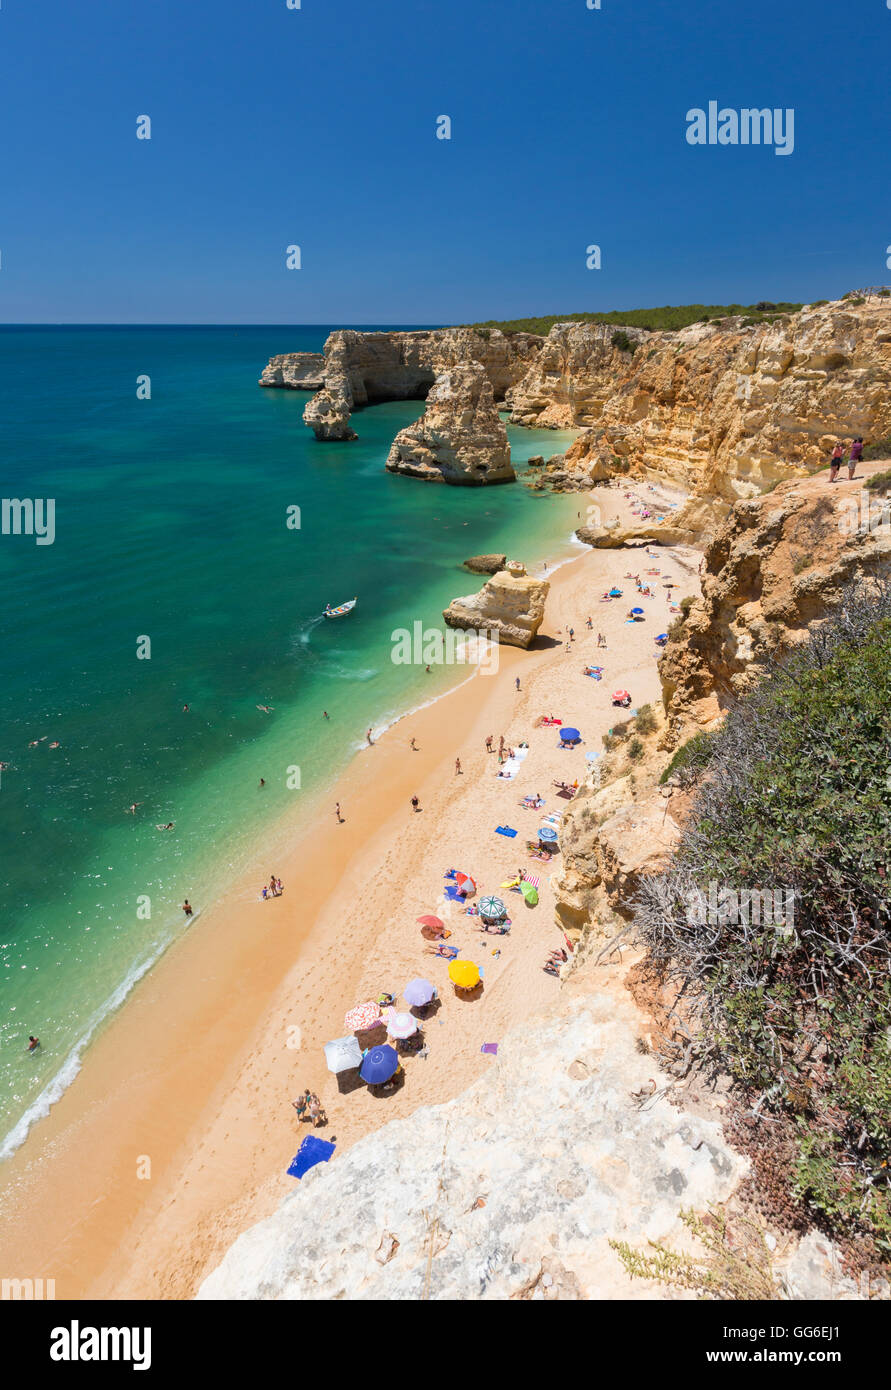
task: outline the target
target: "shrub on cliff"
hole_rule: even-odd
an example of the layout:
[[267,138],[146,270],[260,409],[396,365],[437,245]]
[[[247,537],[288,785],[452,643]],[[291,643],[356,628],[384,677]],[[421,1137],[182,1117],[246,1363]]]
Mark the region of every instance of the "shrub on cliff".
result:
[[844,1234],[859,1232],[891,1256],[891,988],[891,653],[891,583],[847,590],[837,617],[827,620],[785,663],[773,663],[760,685],[734,708],[716,736],[685,831],[666,874],[645,881],[636,904],[638,925],[652,958],[692,1007],[692,1025],[677,1051],[729,1071],[756,1120],[764,1113],[794,1131],[798,1158],[788,1179],[803,1206]]

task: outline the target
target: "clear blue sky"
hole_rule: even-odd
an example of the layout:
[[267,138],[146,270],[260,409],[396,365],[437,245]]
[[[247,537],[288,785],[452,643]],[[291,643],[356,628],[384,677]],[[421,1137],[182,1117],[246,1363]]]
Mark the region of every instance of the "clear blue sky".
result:
[[[0,12],[0,322],[443,322],[677,303],[829,298],[858,285],[891,282],[884,249],[890,242],[891,12],[884,0],[683,0],[603,0],[600,12],[576,0],[306,0],[290,11],[285,0],[3,0]],[[693,147],[686,143],[686,111],[715,99],[722,106],[795,108],[795,151],[787,158],[766,147]],[[435,119],[445,113],[454,122],[451,142],[435,139]],[[302,246],[303,270],[285,270],[287,244]],[[602,270],[584,268],[588,243],[602,247]],[[152,141],[136,140],[136,117],[152,117]]]

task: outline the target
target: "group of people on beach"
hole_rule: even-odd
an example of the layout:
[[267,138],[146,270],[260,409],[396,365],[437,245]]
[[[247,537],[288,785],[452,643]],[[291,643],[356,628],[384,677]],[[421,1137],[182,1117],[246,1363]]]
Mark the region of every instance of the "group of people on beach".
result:
[[[847,462],[849,480],[853,479],[855,475],[856,464],[861,460],[864,446],[863,438],[858,436],[852,441]],[[845,460],[845,441],[839,441],[835,446],[830,461],[830,473],[829,482],[834,483],[837,479],[841,467]]]
[[291,1102],[300,1121],[311,1120],[314,1128],[323,1124],[327,1124],[327,1116],[318,1096],[308,1089]]
[[261,898],[265,900],[271,897],[275,897],[280,896],[283,892],[283,884],[281,879],[272,874],[268,885],[264,884],[261,890]]

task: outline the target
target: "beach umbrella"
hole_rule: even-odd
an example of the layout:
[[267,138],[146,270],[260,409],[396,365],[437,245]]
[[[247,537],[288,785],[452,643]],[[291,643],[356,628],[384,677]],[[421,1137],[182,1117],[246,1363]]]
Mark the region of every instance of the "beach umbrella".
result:
[[379,1004],[374,1001],[368,1001],[355,1007],[345,1015],[344,1027],[353,1031],[360,1031],[373,1027],[380,1018],[381,1012]]
[[467,960],[456,959],[451,962],[448,968],[449,977],[456,986],[466,989],[472,989],[479,981],[480,977],[478,968],[475,963]]
[[526,902],[528,906],[533,907],[538,904],[539,898],[538,892],[533,885],[526,883],[521,883],[520,888]]
[[458,891],[465,896],[472,896],[477,891],[477,884],[470,876],[460,872],[455,874],[455,881]]
[[435,988],[428,980],[421,978],[415,978],[408,983],[402,995],[411,1007],[422,1006],[432,1001],[436,994]]
[[362,1051],[355,1036],[351,1034],[344,1037],[336,1039],[325,1044],[324,1049],[328,1070],[336,1074],[359,1067],[362,1060]]
[[421,927],[421,933],[427,940],[434,941],[443,939],[451,933],[446,931],[443,925],[437,926],[426,925]]
[[613,693],[612,699],[614,703],[621,703],[625,701],[630,701],[630,696],[628,692],[623,690],[620,690]]
[[400,1012],[392,1009],[388,1011],[387,1028],[388,1036],[399,1039],[408,1038],[418,1031],[418,1022],[409,1012]]
[[581,736],[579,730],[571,727],[568,728],[564,726],[560,731],[560,741],[564,743],[573,743],[581,741]]
[[636,615],[643,614],[644,610],[640,607],[635,607],[631,609],[631,613]]
[[655,638],[655,642],[662,642],[667,641],[667,633],[658,634]]
[[392,1046],[387,1044],[369,1050],[363,1060],[359,1073],[362,1080],[371,1085],[384,1083],[394,1075],[400,1065],[398,1054]]
[[433,928],[442,928],[444,924],[440,918],[431,914],[421,916],[416,920],[419,924]]
[[558,838],[558,834],[555,828],[549,825],[545,825],[540,828],[538,833],[540,841],[552,842],[556,842]]
[[485,897],[480,900],[479,907],[480,915],[490,920],[498,920],[506,916],[506,910],[503,901],[496,897]]
[[611,596],[622,596],[622,590],[615,587],[609,591]]

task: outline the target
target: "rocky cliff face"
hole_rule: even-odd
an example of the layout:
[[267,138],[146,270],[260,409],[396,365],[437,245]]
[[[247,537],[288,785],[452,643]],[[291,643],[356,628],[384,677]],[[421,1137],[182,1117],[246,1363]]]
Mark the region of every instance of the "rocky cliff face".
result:
[[497,634],[497,641],[510,645],[529,648],[543,622],[545,602],[550,586],[548,582],[531,578],[520,563],[494,574],[477,594],[454,599],[442,615],[446,624],[451,627]]
[[430,481],[466,486],[476,486],[513,481],[515,477],[505,428],[494,405],[492,386],[482,366],[476,362],[450,368],[438,376],[427,397],[427,408],[419,421],[397,433],[386,462],[386,470]]
[[701,595],[672,637],[659,662],[665,704],[677,727],[690,723],[706,725],[717,719],[728,700],[744,691],[759,674],[768,655],[789,649],[838,604],[843,587],[858,577],[891,574],[891,501],[865,489],[864,480],[890,466],[886,461],[858,465],[858,478],[829,485],[827,475],[785,483],[764,496],[736,504],[706,552]]
[[457,366],[479,363],[488,379],[495,399],[503,399],[508,389],[520,379],[544,340],[532,334],[505,335],[496,330],[479,332],[465,328],[403,332],[364,333],[356,330],[336,330],[325,343],[324,390],[305,407],[304,420],[320,439],[351,439],[357,437],[349,422],[353,410],[377,401],[392,399],[424,399],[438,376]]
[[745,1171],[745,1162],[728,1147],[715,1120],[691,1115],[661,1100],[643,1106],[633,1092],[648,1096],[667,1080],[637,1043],[639,1018],[627,992],[598,990],[558,1006],[542,1020],[531,1020],[502,1040],[490,1074],[448,1104],[416,1111],[358,1142],[348,1153],[312,1170],[272,1217],[243,1234],[199,1291],[199,1299],[538,1299],[563,1300],[653,1297],[648,1285],[629,1281],[608,1240],[615,1237],[635,1244],[679,1235],[678,1209],[726,1199]]
[[298,352],[273,356],[262,373],[258,384],[262,386],[315,391],[321,388],[324,382],[325,359],[323,354],[304,352]]

